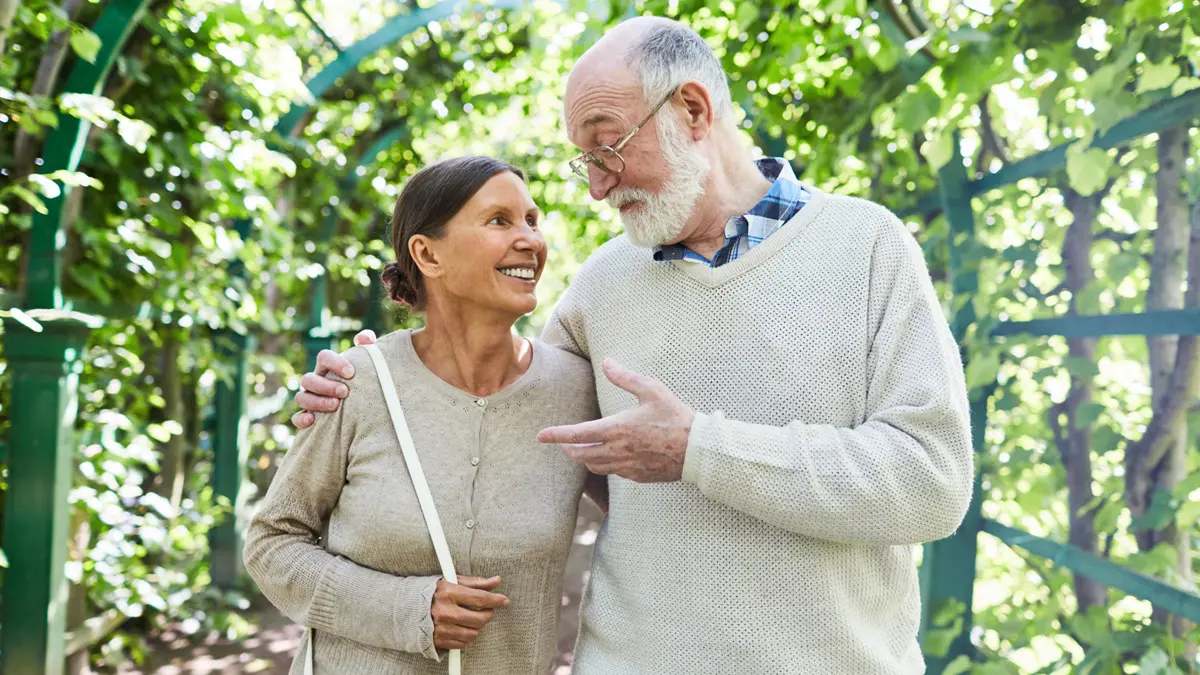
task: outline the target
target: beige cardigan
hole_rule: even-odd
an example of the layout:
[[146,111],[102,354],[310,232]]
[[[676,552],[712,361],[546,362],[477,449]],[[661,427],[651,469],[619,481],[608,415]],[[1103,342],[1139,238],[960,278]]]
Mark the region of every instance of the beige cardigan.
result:
[[[320,414],[312,427],[300,432],[249,526],[244,553],[246,568],[263,592],[288,617],[314,629],[314,669],[317,674],[445,674],[445,657],[433,647],[430,605],[440,570],[401,454],[374,367],[364,349],[354,348],[344,354],[356,368],[349,395],[336,413]],[[553,446],[540,445],[535,434],[544,427],[595,419],[598,415],[592,370],[588,361],[536,341],[530,368],[516,383],[492,396],[479,399],[437,378],[416,356],[408,330],[381,337],[378,344],[387,360],[459,574],[503,577],[499,590],[511,599],[462,654],[466,675],[525,675],[548,672],[554,658],[563,573],[586,473]],[[297,658],[291,672],[300,673],[302,659]]]

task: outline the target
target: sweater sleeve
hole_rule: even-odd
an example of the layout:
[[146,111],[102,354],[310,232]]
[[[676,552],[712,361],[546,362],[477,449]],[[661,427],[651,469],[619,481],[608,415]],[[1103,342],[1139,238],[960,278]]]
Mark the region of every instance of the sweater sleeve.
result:
[[583,318],[573,289],[570,285],[554,308],[541,336],[541,342],[558,347],[583,358],[591,360],[584,328]]
[[346,480],[347,456],[355,434],[347,410],[354,410],[356,397],[376,394],[380,389],[360,380],[373,369],[366,358],[354,364],[360,376],[337,411],[318,415],[313,426],[298,433],[249,526],[244,547],[245,568],[267,598],[287,616],[303,625],[376,647],[418,653],[430,659],[441,660],[433,642],[433,624],[429,609],[439,576],[398,576],[371,569],[328,551],[317,542]]
[[796,421],[781,427],[746,423],[725,418],[721,411],[695,415],[686,450],[683,480],[696,485],[705,496],[773,525],[798,534],[841,543],[915,544],[947,537],[962,523],[972,494],[974,470],[968,402],[961,359],[932,284],[918,244],[894,218],[879,234],[871,259],[868,325],[873,332],[867,357],[867,404],[864,422],[852,428]]

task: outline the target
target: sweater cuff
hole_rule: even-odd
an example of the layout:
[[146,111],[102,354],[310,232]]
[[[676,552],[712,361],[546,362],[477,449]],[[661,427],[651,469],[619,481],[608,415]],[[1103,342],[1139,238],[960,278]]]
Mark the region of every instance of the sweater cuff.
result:
[[[419,654],[439,662],[441,658],[433,643],[434,628],[431,613],[432,600],[440,576],[395,576],[362,568],[342,558],[336,558],[318,582],[309,611],[309,625],[318,630],[323,628],[346,637],[359,636],[359,642]],[[367,613],[370,618],[364,626],[361,607],[375,608]]]
[[723,419],[723,414],[719,411],[710,415],[696,412],[690,428],[682,473],[682,481],[699,486],[705,461],[709,452],[715,450],[719,442],[719,424]]

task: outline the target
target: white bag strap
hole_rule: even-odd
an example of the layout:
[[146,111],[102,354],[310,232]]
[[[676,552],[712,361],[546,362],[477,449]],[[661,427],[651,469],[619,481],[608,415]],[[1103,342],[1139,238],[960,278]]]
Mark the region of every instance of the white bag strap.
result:
[[[382,354],[377,345],[369,344],[364,346],[374,364],[402,451],[406,466],[418,498],[443,576],[448,583],[457,584],[457,576],[447,542],[427,483],[389,370]],[[450,650],[448,658],[449,675],[461,675],[461,650]]]
[[[418,498],[443,576],[450,583],[457,584],[457,577],[446,539],[427,483],[389,370],[382,354],[375,343],[364,346],[376,369],[388,409],[401,447],[404,460]],[[461,650],[449,650],[448,661],[448,675],[461,675]],[[310,627],[305,658],[304,675],[313,675],[312,650],[313,632]]]

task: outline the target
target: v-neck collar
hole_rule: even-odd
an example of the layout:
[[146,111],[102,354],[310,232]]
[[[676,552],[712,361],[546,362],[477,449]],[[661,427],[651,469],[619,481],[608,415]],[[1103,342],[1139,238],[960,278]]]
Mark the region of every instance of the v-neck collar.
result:
[[788,244],[805,229],[805,226],[819,215],[827,202],[827,194],[815,188],[806,186],[806,190],[811,193],[811,199],[797,214],[775,233],[738,258],[717,267],[676,260],[670,262],[675,268],[702,284],[711,288],[716,287],[756,267]]

